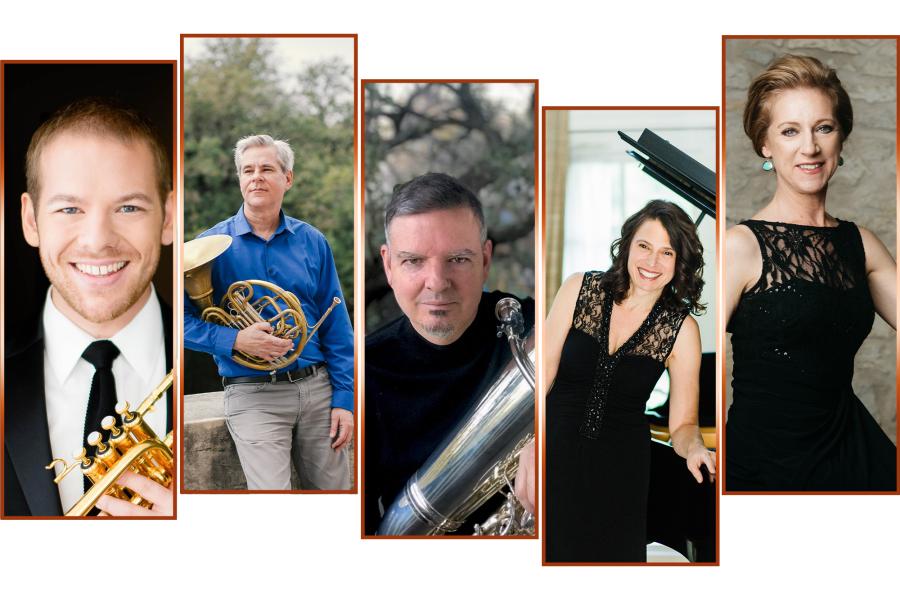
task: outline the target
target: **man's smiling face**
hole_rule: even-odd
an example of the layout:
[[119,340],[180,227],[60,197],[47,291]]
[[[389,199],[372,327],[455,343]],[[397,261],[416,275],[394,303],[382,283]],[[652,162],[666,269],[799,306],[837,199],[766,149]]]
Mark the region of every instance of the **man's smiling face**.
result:
[[148,144],[141,140],[129,141],[106,135],[74,131],[63,131],[52,138],[42,150],[39,160],[40,198],[32,199],[27,193],[22,196],[23,230],[28,243],[38,248],[42,264],[54,290],[53,301],[62,312],[76,323],[99,324],[120,321],[125,324],[138,312],[149,295],[150,283],[158,265],[161,245],[172,243],[172,198],[160,199],[152,154]]

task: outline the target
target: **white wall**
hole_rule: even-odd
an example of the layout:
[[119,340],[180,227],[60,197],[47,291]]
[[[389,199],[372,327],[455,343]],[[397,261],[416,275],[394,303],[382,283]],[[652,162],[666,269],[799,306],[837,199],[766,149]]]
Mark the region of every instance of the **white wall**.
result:
[[[642,171],[638,162],[625,153],[631,147],[618,136],[617,131],[621,130],[634,139],[638,138],[644,128],[650,129],[708,168],[715,170],[715,110],[572,110],[570,114],[570,162],[566,192],[565,243],[563,258],[563,278],[575,272],[590,270],[606,270],[611,264],[609,250],[613,241],[619,237],[622,223],[652,199],[663,199],[675,202],[695,220],[700,213],[698,209]],[[700,223],[698,230],[704,249],[704,276],[705,284],[702,300],[708,308],[705,314],[697,318],[704,352],[714,352],[716,348],[716,257],[715,220],[707,216]]]

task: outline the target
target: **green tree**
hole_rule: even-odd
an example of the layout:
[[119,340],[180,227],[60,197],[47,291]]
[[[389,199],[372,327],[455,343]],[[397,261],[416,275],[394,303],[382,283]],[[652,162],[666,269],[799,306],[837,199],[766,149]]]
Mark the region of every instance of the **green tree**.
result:
[[290,142],[295,153],[294,186],[285,197],[284,209],[287,214],[308,222],[324,233],[331,244],[349,311],[353,315],[353,178],[354,156],[353,82],[351,65],[335,59],[310,64],[294,77],[284,78],[279,73],[279,62],[270,40],[249,38],[210,39],[202,56],[190,61],[184,72],[184,123],[185,238],[189,239],[234,214],[241,202],[232,152],[238,138],[254,133],[265,133]]

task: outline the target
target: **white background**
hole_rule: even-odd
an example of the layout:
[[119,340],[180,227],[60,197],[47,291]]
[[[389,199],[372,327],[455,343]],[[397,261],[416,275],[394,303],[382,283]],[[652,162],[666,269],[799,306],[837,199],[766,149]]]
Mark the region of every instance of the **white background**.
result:
[[[721,502],[721,567],[541,567],[539,541],[359,540],[359,496],[192,496],[179,497],[179,520],[171,522],[0,522],[0,588],[4,597],[83,597],[90,595],[241,597],[511,597],[704,598],[727,597],[896,597],[900,530],[900,497],[724,497]],[[68,2],[55,9],[53,3],[30,0],[5,3],[0,20],[0,57],[7,59],[177,59],[180,33],[338,32],[359,34],[359,75],[364,78],[539,78],[542,105],[717,105],[721,97],[721,35],[725,33],[900,33],[900,20],[864,1],[800,3],[790,9],[777,2],[753,2],[738,10],[725,2],[514,2],[370,2],[355,6],[348,2]]]

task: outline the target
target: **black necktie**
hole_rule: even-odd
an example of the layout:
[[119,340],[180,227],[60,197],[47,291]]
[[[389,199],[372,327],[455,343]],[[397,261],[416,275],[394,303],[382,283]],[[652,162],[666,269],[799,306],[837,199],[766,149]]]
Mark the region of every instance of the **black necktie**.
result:
[[[82,442],[84,447],[88,449],[87,437],[92,431],[102,432],[101,421],[106,415],[114,415],[117,398],[112,366],[113,362],[120,352],[118,348],[109,340],[102,340],[91,343],[83,353],[81,357],[95,367],[95,373],[92,380],[84,426]],[[85,491],[90,487],[90,482],[85,477]]]

